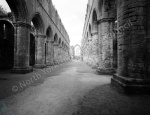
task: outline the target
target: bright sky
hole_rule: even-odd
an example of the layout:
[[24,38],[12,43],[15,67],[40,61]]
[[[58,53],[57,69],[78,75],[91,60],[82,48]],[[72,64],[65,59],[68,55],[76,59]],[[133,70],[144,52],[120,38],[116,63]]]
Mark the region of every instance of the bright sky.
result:
[[10,11],[9,7],[6,1],[4,0],[0,0],[0,5],[4,7],[2,8],[5,8],[9,13]]
[[53,3],[58,11],[58,15],[59,14],[62,21],[69,35],[70,39],[70,45],[74,45],[79,44],[79,46],[82,38],[82,35],[83,29],[85,18],[86,8],[88,0],[52,0]]
[[[58,11],[58,13],[62,21],[62,22],[68,33],[70,38],[70,45],[74,45],[79,44],[79,46],[81,41],[83,29],[85,18],[86,8],[88,0],[52,0],[53,3]],[[1,5],[5,8],[6,8],[7,11],[9,11],[9,8],[6,2],[4,1],[6,0],[0,0],[0,5]]]

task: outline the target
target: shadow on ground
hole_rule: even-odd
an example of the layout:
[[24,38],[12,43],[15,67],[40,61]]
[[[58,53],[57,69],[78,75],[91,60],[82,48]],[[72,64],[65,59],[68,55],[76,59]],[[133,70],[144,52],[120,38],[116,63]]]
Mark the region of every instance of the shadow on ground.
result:
[[100,86],[87,93],[86,96],[84,96],[83,100],[78,103],[78,110],[77,112],[72,114],[73,115],[150,115],[150,96],[146,95],[140,96],[135,95],[129,96],[122,94],[119,93],[109,84],[101,86]]

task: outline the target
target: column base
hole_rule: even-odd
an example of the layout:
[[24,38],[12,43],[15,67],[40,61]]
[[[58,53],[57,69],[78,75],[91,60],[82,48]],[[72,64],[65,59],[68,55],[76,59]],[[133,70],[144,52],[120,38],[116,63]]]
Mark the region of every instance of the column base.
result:
[[111,80],[111,84],[116,87],[119,92],[122,93],[129,95],[137,94],[139,95],[144,94],[142,95],[148,94],[149,96],[150,92],[150,80],[148,79],[141,79],[127,78],[115,75],[114,75],[112,79]]
[[42,69],[47,67],[47,65],[45,64],[36,64],[35,63],[34,68],[38,69]]
[[26,74],[32,72],[33,72],[33,68],[29,66],[29,67],[24,68],[18,67],[14,67],[11,71],[11,73],[20,74]]
[[99,75],[113,75],[116,71],[113,69],[105,69],[97,68],[97,70],[96,70]]

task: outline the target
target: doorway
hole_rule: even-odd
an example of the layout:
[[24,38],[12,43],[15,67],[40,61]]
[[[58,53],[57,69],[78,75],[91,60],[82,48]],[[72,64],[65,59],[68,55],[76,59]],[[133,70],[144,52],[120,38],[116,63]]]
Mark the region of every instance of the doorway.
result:
[[29,64],[30,66],[34,66],[35,64],[35,38],[33,34],[30,34],[30,60]]
[[13,25],[9,22],[5,20],[1,20],[0,23],[0,70],[7,69],[12,69],[14,65],[14,29]]

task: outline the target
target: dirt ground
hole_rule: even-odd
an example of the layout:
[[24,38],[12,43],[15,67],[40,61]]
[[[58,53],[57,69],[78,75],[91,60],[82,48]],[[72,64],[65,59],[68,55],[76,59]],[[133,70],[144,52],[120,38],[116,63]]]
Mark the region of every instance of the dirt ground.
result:
[[[47,68],[42,70],[36,70],[32,73],[24,75],[8,75],[0,73],[0,79],[1,77],[0,83],[2,88],[0,88],[1,99],[0,104],[0,115],[42,115],[150,115],[150,96],[146,95],[142,96],[135,95],[133,96],[129,96],[118,93],[117,90],[112,87],[110,83],[111,76],[107,76],[97,75],[95,71],[88,66],[82,62],[78,61],[71,61],[54,69],[53,71]],[[17,91],[13,92],[13,86],[17,86]],[[38,75],[35,80],[35,75]],[[23,83],[27,83],[24,86]]]

